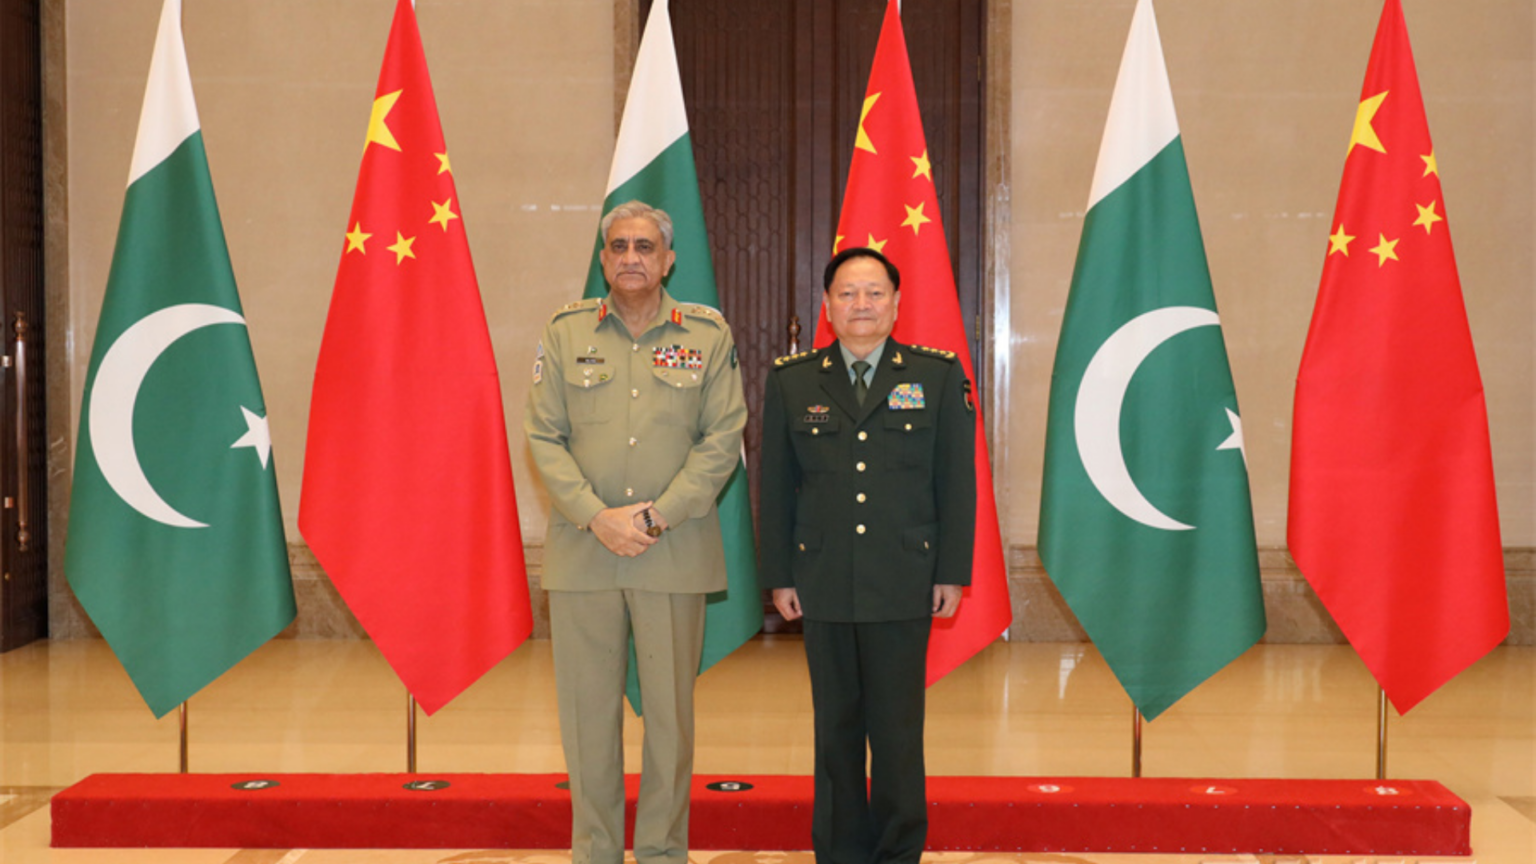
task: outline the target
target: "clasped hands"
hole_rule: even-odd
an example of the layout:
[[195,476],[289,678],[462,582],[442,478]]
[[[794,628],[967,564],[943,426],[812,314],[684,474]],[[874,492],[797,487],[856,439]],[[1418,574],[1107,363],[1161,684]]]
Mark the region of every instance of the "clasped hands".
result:
[[[649,535],[646,530],[653,526],[666,530],[669,526],[658,510],[651,510],[654,500],[601,510],[588,524],[588,528],[607,549],[623,557],[636,557],[658,541],[659,537]],[[650,509],[651,524],[647,524],[644,513]]]

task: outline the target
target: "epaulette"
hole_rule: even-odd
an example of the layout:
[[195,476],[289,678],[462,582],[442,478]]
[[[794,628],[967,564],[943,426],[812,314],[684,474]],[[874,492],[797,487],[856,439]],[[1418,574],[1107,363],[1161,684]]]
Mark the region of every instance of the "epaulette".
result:
[[586,298],[586,299],[575,301],[567,304],[557,309],[550,320],[556,319],[573,312],[585,310],[597,310],[603,303],[603,298]]
[[724,328],[728,326],[722,314],[716,309],[700,304],[689,303],[681,304],[677,308],[690,318],[696,318],[709,321],[719,327]]
[[775,359],[773,363],[774,367],[778,368],[794,364],[811,358],[819,352],[815,349],[805,351],[780,357]]
[[914,344],[909,346],[913,350],[930,356],[952,361],[957,358],[956,352]]

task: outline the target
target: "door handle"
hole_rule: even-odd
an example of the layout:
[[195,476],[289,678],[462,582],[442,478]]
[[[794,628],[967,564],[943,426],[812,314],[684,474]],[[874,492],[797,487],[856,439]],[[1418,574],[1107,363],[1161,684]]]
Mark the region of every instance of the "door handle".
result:
[[17,458],[17,542],[19,551],[29,551],[31,538],[30,529],[30,503],[29,486],[27,373],[26,350],[28,328],[25,313],[18,311],[15,315],[14,327],[16,336],[15,357],[16,430]]

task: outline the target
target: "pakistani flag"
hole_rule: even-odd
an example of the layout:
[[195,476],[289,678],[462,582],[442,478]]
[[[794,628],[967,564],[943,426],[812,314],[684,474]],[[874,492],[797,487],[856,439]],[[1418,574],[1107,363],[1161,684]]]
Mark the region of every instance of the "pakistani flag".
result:
[[163,716],[283,629],[294,618],[295,608],[265,409],[207,166],[180,28],[180,0],[167,0],[162,10],[117,241],[85,386],[77,446],[65,563],[69,584],[156,716]]
[[1047,571],[1144,717],[1154,718],[1261,638],[1265,625],[1241,424],[1151,1],[1138,1],[1106,124],[1052,376],[1039,547]]
[[[677,261],[664,287],[678,301],[720,308],[666,0],[653,3],[638,51],[608,181],[603,211],[636,199],[666,212],[672,218]],[[744,462],[727,482],[717,501],[728,576],[727,589],[707,597],[705,633],[700,673],[728,655],[762,629],[762,601],[756,573],[755,546]],[[608,290],[598,255],[604,239],[598,230],[584,297],[605,297]],[[634,662],[629,665],[629,697],[638,712],[642,706]]]

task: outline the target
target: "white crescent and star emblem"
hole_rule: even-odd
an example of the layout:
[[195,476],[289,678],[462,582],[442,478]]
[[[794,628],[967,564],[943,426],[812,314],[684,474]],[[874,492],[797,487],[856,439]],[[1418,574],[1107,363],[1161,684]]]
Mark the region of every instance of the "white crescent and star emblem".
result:
[[[1121,410],[1130,381],[1144,360],[1163,342],[1190,329],[1220,325],[1217,313],[1205,308],[1173,306],[1146,312],[1123,325],[1104,342],[1086,367],[1075,404],[1074,429],[1079,457],[1092,483],[1109,504],[1129,518],[1153,528],[1172,531],[1191,530],[1195,527],[1175,520],[1158,509],[1139,491],[1125,463],[1120,434]],[[1241,422],[1235,412],[1226,409],[1234,433],[1215,449],[1243,449]]]
[[[175,510],[153,489],[140,464],[133,435],[133,416],[138,393],[151,366],[170,345],[195,330],[219,324],[246,324],[241,315],[229,309],[206,304],[182,304],[161,309],[144,317],[122,333],[104,355],[93,384],[89,407],[89,439],[98,465],[106,481],[124,502],[142,515],[172,527],[193,528],[209,527]],[[248,431],[230,447],[252,447],[266,468],[270,452],[270,435],[266,419],[241,406]]]

